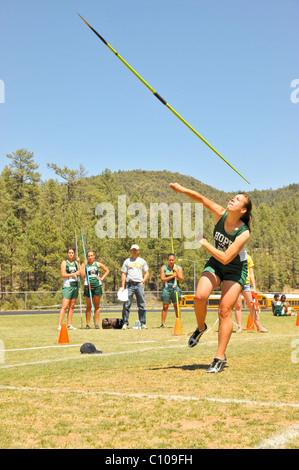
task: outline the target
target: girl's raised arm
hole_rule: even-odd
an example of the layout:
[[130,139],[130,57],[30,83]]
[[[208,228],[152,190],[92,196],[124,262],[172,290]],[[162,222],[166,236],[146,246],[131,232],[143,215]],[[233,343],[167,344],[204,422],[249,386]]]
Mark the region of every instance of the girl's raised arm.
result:
[[170,183],[169,186],[173,191],[184,194],[193,200],[200,203],[214,215],[216,222],[218,222],[225,212],[225,209],[221,206],[215,203],[211,200],[205,197],[197,192],[193,190],[188,189],[177,183]]

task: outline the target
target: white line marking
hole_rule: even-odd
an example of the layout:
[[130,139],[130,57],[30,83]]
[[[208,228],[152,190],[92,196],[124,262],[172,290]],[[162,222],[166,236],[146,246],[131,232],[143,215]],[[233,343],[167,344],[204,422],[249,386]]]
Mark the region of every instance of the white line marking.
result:
[[99,354],[81,354],[77,356],[52,359],[47,360],[24,363],[12,364],[8,365],[0,366],[0,369],[5,369],[30,365],[34,365],[45,364],[55,362],[60,362],[70,360],[75,360],[85,358],[92,358],[90,357],[101,359],[99,358],[103,357],[126,354],[132,354],[160,349],[182,348],[186,348],[188,345],[178,345],[174,346],[169,346],[153,348],[146,348],[134,350],[131,350],[115,352]]
[[[124,351],[114,352],[100,354],[80,354],[80,356],[59,358],[46,360],[15,364],[0,366],[0,369],[19,367],[30,365],[34,365],[43,364],[54,362],[60,362],[68,360],[75,360],[88,357],[97,357],[97,358],[110,356],[117,355],[128,354],[132,354],[162,349],[182,348],[186,348],[189,346],[186,344],[182,345],[163,346],[139,349],[135,350],[128,350]],[[261,337],[256,336],[252,337],[245,338],[231,339],[230,342],[231,343],[250,341],[255,341]],[[298,336],[298,334],[293,334],[289,335],[283,335],[263,336],[263,340],[270,339],[278,339],[284,337],[289,337]],[[203,346],[211,344],[217,344],[219,340],[213,340],[209,341],[202,341],[198,343],[198,346]],[[34,348],[27,348],[30,349],[36,349]],[[58,345],[60,347],[64,345]]]
[[169,401],[206,401],[222,403],[230,403],[243,405],[273,407],[286,407],[297,408],[299,407],[299,403],[266,402],[258,401],[232,399],[216,398],[173,395],[161,394],[131,393],[103,391],[95,391],[73,390],[61,390],[44,388],[34,387],[27,387],[7,386],[0,383],[0,389],[5,390],[11,390],[28,392],[35,391],[48,393],[69,394],[71,393],[76,394],[98,396],[106,395],[127,398],[135,398],[140,399],[144,398],[149,399],[163,399]]
[[257,449],[272,449],[285,448],[287,444],[291,441],[295,439],[299,436],[299,424],[294,425],[284,430],[280,433],[264,441],[255,448]]
[[137,341],[125,342],[122,344],[137,344],[152,343],[156,343],[158,342],[154,340],[152,341]]
[[[0,352],[7,352],[20,351],[33,350],[53,348],[72,347],[80,347],[83,343],[78,344],[74,344],[70,343],[71,344],[61,344],[42,346],[30,347],[26,348],[4,349],[0,349]],[[255,340],[262,337],[260,334],[259,336],[244,337],[235,339],[236,338],[231,338],[230,342],[246,341],[250,341]],[[270,339],[288,337],[295,337],[299,335],[299,333],[295,334],[281,335],[268,335],[263,336],[264,339]],[[153,343],[157,343],[157,340],[146,340],[142,341],[137,341],[123,342],[123,344],[134,344]],[[215,341],[200,341],[199,346],[212,343],[215,343]],[[176,342],[180,340],[180,338],[174,338],[176,339],[171,339],[165,340],[168,342]]]
[[54,348],[73,347],[79,347],[82,345],[80,344],[56,344],[58,345],[47,346],[31,347],[27,348],[9,349],[0,350],[0,352],[4,352],[21,351],[32,350],[45,349]]

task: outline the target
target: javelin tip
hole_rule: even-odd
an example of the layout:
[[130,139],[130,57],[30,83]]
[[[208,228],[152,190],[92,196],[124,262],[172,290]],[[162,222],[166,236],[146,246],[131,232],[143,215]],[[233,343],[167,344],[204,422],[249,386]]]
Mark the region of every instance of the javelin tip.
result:
[[86,24],[87,25],[91,28],[91,27],[85,19],[77,12],[77,14]]

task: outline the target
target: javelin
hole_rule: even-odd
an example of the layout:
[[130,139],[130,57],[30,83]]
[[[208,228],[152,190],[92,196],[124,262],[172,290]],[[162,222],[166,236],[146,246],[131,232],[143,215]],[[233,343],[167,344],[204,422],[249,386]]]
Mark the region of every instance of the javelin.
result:
[[123,59],[120,55],[85,19],[78,13],[78,15],[86,24],[98,37],[121,61],[155,96],[157,98],[179,119],[198,137],[214,152],[228,165],[237,173],[248,183],[250,184],[248,180],[238,171],[208,142],[178,113],[167,103],[165,99],[160,96],[136,71]]
[[[80,290],[80,277],[78,280],[78,289],[80,304],[80,309],[81,325],[81,329],[83,328],[82,311],[81,293]],[[75,237],[76,253],[76,257],[78,257],[78,247],[77,243],[76,226],[75,228]]]
[[[174,280],[174,284],[176,293],[176,297],[177,309],[178,317],[179,319],[181,315],[180,310],[179,302],[178,298],[177,283],[177,275]],[[173,238],[171,238],[172,246],[172,252],[174,255],[174,251]]]
[[[90,281],[87,267],[86,265],[86,272],[88,287],[89,291],[89,295],[92,309],[92,314],[94,319],[94,309],[92,296],[91,289]],[[84,244],[83,231],[81,230],[82,243],[83,247],[84,255],[85,260],[87,260],[86,255],[85,246]]]

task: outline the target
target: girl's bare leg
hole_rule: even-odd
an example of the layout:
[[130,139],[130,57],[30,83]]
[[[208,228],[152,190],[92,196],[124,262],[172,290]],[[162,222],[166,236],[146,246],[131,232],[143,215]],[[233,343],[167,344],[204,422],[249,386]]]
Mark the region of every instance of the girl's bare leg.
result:
[[86,322],[87,326],[90,326],[91,312],[91,302],[89,297],[85,297],[86,305]]
[[221,299],[218,312],[219,319],[218,340],[218,347],[216,357],[220,359],[224,359],[226,349],[232,333],[233,327],[232,316],[232,312],[236,302],[242,290],[242,286],[240,284],[233,281],[223,281],[222,288]]
[[97,325],[99,324],[100,312],[100,304],[101,296],[95,296],[93,297],[94,311],[94,317],[95,315],[94,321],[95,319],[95,325]]
[[208,272],[204,272],[199,280],[195,295],[194,302],[194,308],[198,327],[201,332],[203,330],[207,312],[207,301],[209,297],[213,291],[219,284],[220,280],[214,273]]
[[71,326],[72,319],[73,315],[74,309],[76,302],[77,299],[71,299],[68,312],[67,319],[67,326]]
[[256,326],[258,332],[267,332],[267,331],[261,324],[259,317],[256,313],[254,306],[252,303],[253,299],[251,291],[244,291],[243,294],[245,300],[248,308],[249,309],[252,320]]
[[240,294],[235,305],[235,316],[238,327],[237,332],[238,333],[242,332],[242,303],[241,294]]
[[167,314],[169,306],[169,304],[165,303],[163,303],[161,315],[161,324],[164,324],[165,325]]
[[62,323],[65,313],[67,309],[70,304],[71,300],[69,299],[63,298],[62,302],[62,306],[59,314],[58,327],[60,327]]

